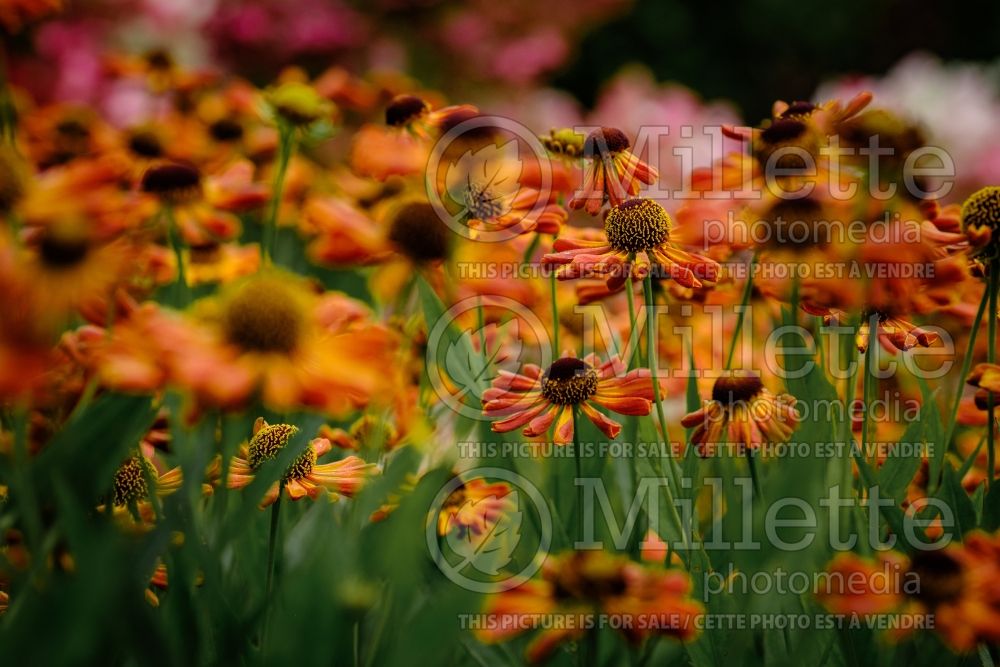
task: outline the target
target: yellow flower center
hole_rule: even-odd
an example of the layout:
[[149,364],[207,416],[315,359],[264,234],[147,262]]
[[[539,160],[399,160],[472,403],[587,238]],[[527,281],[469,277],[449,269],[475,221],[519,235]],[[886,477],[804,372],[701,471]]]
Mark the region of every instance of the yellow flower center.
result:
[[[248,447],[249,452],[248,463],[253,470],[257,470],[264,462],[274,459],[290,440],[300,430],[293,425],[285,424],[276,424],[263,427],[252,438]],[[307,446],[304,452],[297,457],[289,466],[283,475],[282,480],[302,479],[311,473],[316,462],[316,453],[312,446]]]
[[152,465],[144,456],[136,455],[125,461],[115,473],[113,488],[113,505],[118,506],[123,506],[142,500],[148,496],[148,487],[146,479],[147,475],[155,479],[156,475],[155,469]]
[[1000,225],[1000,186],[989,186],[979,190],[971,195],[964,203],[961,211],[963,227],[967,230],[971,228],[982,228],[997,229]]
[[644,198],[635,198],[626,201],[612,208],[605,221],[605,230],[609,243],[615,251],[632,253],[649,250],[668,240],[671,223],[669,215],[663,207],[653,200]]
[[560,405],[577,405],[587,400],[596,393],[598,386],[598,374],[588,363],[576,358],[566,357],[556,361],[551,365],[542,378],[542,395],[552,403]]
[[310,85],[299,82],[288,82],[268,91],[265,95],[266,99],[277,114],[293,125],[300,126],[312,123],[332,113],[332,104],[324,98]]
[[278,278],[271,276],[257,276],[240,287],[238,292],[226,303],[222,317],[222,324],[227,340],[247,352],[278,353],[288,354],[296,349],[305,328],[306,316],[291,289]]

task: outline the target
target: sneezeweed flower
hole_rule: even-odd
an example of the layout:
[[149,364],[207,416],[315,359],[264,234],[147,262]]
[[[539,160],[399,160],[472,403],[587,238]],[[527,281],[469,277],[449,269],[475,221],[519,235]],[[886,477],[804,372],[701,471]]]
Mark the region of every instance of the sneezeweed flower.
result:
[[658,178],[657,170],[641,160],[629,150],[631,145],[626,135],[618,128],[604,127],[593,131],[584,142],[584,156],[591,161],[585,172],[582,190],[569,201],[569,207],[573,210],[583,208],[592,215],[597,215],[606,200],[613,206],[619,205],[629,197],[639,193],[640,184],[653,184]]
[[749,374],[739,374],[717,378],[713,388],[711,398],[699,409],[684,416],[680,422],[686,428],[695,428],[690,437],[699,455],[704,457],[713,455],[719,445],[738,446],[747,450],[753,450],[769,444],[786,442],[797,426],[799,417],[795,404],[795,398],[788,394],[775,395],[768,390],[758,376]]
[[[581,638],[601,626],[595,617],[600,614],[612,615],[621,621],[622,632],[631,643],[637,644],[649,637],[659,635],[689,641],[697,635],[698,619],[704,612],[703,606],[690,597],[691,583],[688,575],[678,570],[664,569],[633,562],[625,557],[601,551],[575,551],[547,557],[540,577],[489,597],[486,602],[487,622],[475,633],[481,641],[492,643],[508,640],[534,627],[543,627],[528,646],[525,657],[529,663],[538,663],[551,656],[560,644]],[[551,622],[537,623],[547,617]]]
[[530,437],[543,436],[554,423],[553,441],[559,444],[570,443],[574,437],[573,412],[578,409],[609,438],[616,438],[622,426],[598,411],[595,406],[600,406],[622,415],[649,415],[654,397],[653,382],[649,369],[636,369],[626,373],[624,364],[616,357],[601,364],[595,354],[586,358],[564,357],[555,361],[544,372],[535,364],[526,364],[520,373],[502,370],[483,395],[483,411],[485,416],[495,420],[491,427],[494,432],[505,432],[524,427],[523,434]]
[[[876,335],[883,348],[889,350],[907,351],[915,347],[931,347],[940,340],[939,334],[923,329],[904,318],[896,315],[888,310],[866,307],[861,311],[856,338],[857,349],[863,353],[867,351],[871,335],[870,329],[872,316],[877,316],[878,322]],[[824,323],[828,325],[835,320],[842,324],[848,322],[849,318],[846,312],[834,309],[820,308],[804,305],[804,309],[812,314],[824,317]]]
[[[841,554],[828,566],[828,570],[841,575],[840,581],[851,587],[850,595],[840,591],[826,592],[820,598],[827,607],[838,613],[933,615],[933,628],[953,651],[961,653],[970,651],[980,644],[991,644],[1000,640],[1000,593],[996,585],[1000,572],[1000,533],[987,534],[978,530],[965,535],[961,543],[954,542],[941,549],[918,551],[909,559],[899,554],[882,555],[878,564],[853,554]],[[902,625],[891,635],[891,639],[903,639],[914,627]]]
[[[175,467],[161,473],[145,453],[139,452],[125,459],[115,472],[109,500],[113,515],[122,527],[128,530],[147,530],[153,526],[156,518],[151,499],[151,490],[158,497],[164,497],[173,493],[181,488],[183,481],[181,467]],[[206,495],[212,493],[212,487],[205,484],[202,489]]]
[[431,139],[440,129],[445,122],[454,114],[478,114],[478,109],[471,105],[459,105],[443,107],[435,110],[429,103],[419,96],[408,94],[401,94],[396,96],[387,104],[385,112],[385,122],[387,126],[405,131],[417,137],[424,139]]
[[972,250],[972,256],[978,258],[986,263],[993,263],[1000,254],[1000,236],[997,231],[1000,227],[1000,186],[989,186],[979,190],[966,199],[961,209],[962,228],[968,239]]
[[238,162],[216,177],[203,178],[199,169],[191,163],[162,161],[147,169],[140,182],[140,190],[157,197],[164,209],[168,210],[184,245],[196,247],[233,239],[241,229],[239,218],[230,211],[247,211],[260,206],[266,201],[266,195],[252,180],[247,164]]
[[673,279],[685,287],[701,287],[704,282],[713,283],[717,281],[720,270],[719,264],[712,259],[684,251],[671,242],[671,219],[665,209],[652,199],[633,198],[616,205],[609,212],[605,221],[605,238],[597,240],[556,239],[553,252],[542,257],[544,263],[565,265],[557,271],[557,277],[562,280],[578,278],[604,277],[611,291],[619,290],[631,276],[641,279],[655,269],[657,277]]
[[[200,367],[181,358],[176,360],[182,382],[204,383],[217,374],[251,378],[251,385],[267,405],[279,410],[287,410],[297,406],[321,409],[337,414],[362,406],[387,382],[381,369],[389,365],[394,345],[392,334],[384,328],[364,322],[328,321],[325,299],[301,278],[275,270],[267,270],[228,285],[219,294],[194,304],[194,315],[206,324],[223,348],[215,363]],[[245,393],[241,394],[237,391],[229,400],[243,401],[251,397]]]
[[27,181],[26,166],[11,146],[3,145],[0,149],[0,216],[7,213],[24,197]]
[[27,230],[25,236],[26,253],[17,271],[39,306],[41,315],[58,319],[65,317],[90,303],[109,298],[116,287],[124,283],[130,275],[130,244],[123,238],[100,239],[92,225],[82,219],[71,218],[52,221],[44,226]]
[[[315,500],[325,491],[335,500],[340,496],[353,496],[378,468],[373,464],[369,464],[355,455],[329,463],[318,463],[318,459],[330,451],[331,443],[325,438],[315,438],[309,442],[305,449],[289,466],[282,475],[281,479],[270,487],[261,502],[261,508],[276,502],[282,490],[294,501],[306,497]],[[269,424],[261,418],[255,421],[252,439],[240,448],[239,455],[231,460],[228,481],[229,488],[241,488],[250,484],[261,466],[266,462],[275,458],[300,430],[296,426],[287,424]]]
[[489,483],[480,477],[467,480],[450,494],[443,504],[438,516],[437,533],[442,536],[455,531],[462,535],[468,532],[478,535],[488,532],[504,512],[516,509],[510,495],[512,491],[510,485],[504,482]]
[[352,423],[348,429],[332,428],[326,425],[320,428],[320,436],[329,439],[331,443],[344,449],[357,450],[379,444],[387,451],[390,451],[400,443],[402,437],[394,425],[372,415],[363,415]]

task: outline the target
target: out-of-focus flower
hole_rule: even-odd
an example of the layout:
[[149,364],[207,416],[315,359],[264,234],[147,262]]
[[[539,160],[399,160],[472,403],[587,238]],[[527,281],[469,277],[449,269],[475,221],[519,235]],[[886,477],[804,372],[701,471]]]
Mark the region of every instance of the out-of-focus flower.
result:
[[[882,77],[849,77],[822,85],[816,93],[817,99],[844,98],[863,90],[872,91],[881,105],[915,123],[926,132],[929,143],[946,151],[955,164],[956,195],[963,196],[986,183],[1000,182],[1000,100],[1000,89],[995,74],[989,66],[975,63],[943,62],[931,53],[919,52],[905,57]],[[962,105],[955,105],[951,101],[961,99]]]
[[[900,554],[881,555],[878,563],[850,554],[841,554],[827,568],[840,577],[827,580],[851,589],[827,591],[820,597],[825,604],[837,613],[933,615],[934,629],[951,648],[958,652],[972,651],[978,644],[1000,641],[1000,590],[996,584],[1000,573],[1000,533],[988,534],[978,530],[965,535],[961,543],[952,543],[941,549],[918,551],[908,560]],[[914,626],[902,626],[890,637],[902,639]]]
[[654,393],[649,369],[636,369],[627,373],[620,359],[614,358],[602,364],[593,354],[585,359],[564,357],[556,361],[545,371],[533,364],[526,364],[520,374],[502,370],[483,396],[483,415],[495,420],[491,428],[496,432],[505,432],[524,427],[523,434],[530,437],[544,435],[554,423],[553,441],[560,444],[572,442],[574,435],[574,411],[579,410],[610,439],[616,437],[622,426],[597,410],[594,405],[625,415],[649,415]]
[[691,433],[691,440],[700,456],[711,456],[719,445],[738,445],[751,450],[770,444],[786,442],[797,426],[799,419],[794,397],[787,394],[775,395],[768,390],[757,375],[722,376],[716,380],[710,400],[701,408],[684,416],[681,421],[683,427],[696,429]]
[[[315,500],[324,491],[328,492],[334,499],[339,496],[353,496],[377,469],[376,465],[366,463],[357,456],[350,456],[334,462],[319,464],[317,459],[330,451],[331,443],[326,438],[315,438],[309,442],[304,451],[291,463],[278,482],[271,486],[261,502],[262,508],[275,502],[282,490],[294,501],[308,496]],[[241,446],[240,453],[230,463],[228,486],[232,488],[243,488],[253,481],[256,472],[262,464],[277,457],[279,453],[299,430],[296,426],[285,424],[270,425],[259,417],[254,424],[253,435],[249,443]]]
[[476,535],[486,533],[504,512],[509,511],[513,508],[509,495],[512,490],[509,484],[503,482],[489,483],[481,478],[473,478],[466,481],[452,492],[444,502],[439,512],[437,530],[439,535],[445,535],[454,530],[461,534],[470,532]]
[[3,0],[0,4],[0,24],[10,33],[17,33],[27,24],[61,11],[63,4],[62,0]]
[[622,620],[623,633],[630,642],[637,643],[650,636],[665,635],[684,641],[692,639],[697,633],[697,618],[705,612],[703,606],[690,597],[691,583],[687,574],[677,570],[665,570],[632,562],[626,558],[600,551],[578,551],[549,556],[543,565],[542,576],[488,598],[486,603],[487,625],[476,634],[483,642],[505,641],[533,627],[530,620],[557,614],[565,622],[546,624],[526,648],[527,662],[536,663],[549,657],[560,644],[583,637],[588,631],[595,632],[594,615],[611,614]]

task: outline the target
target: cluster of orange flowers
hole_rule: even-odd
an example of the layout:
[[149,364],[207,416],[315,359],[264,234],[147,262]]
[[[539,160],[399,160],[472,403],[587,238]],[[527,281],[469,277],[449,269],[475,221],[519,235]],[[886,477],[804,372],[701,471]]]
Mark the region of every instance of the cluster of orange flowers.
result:
[[[663,437],[669,440],[661,397],[682,394],[678,379],[658,376],[653,359],[692,360],[695,368],[730,368],[734,357],[713,341],[680,351],[649,335],[656,302],[729,305],[761,298],[770,310],[794,302],[811,315],[856,322],[860,351],[874,338],[889,351],[936,344],[936,337],[909,320],[936,311],[970,322],[997,254],[1000,190],[986,188],[959,210],[899,192],[889,197],[838,194],[839,189],[869,184],[858,161],[831,159],[830,146],[863,147],[876,135],[899,149],[879,171],[888,180],[920,145],[904,122],[869,106],[867,94],[843,104],[778,103],[763,127],[726,130],[751,146],[693,174],[691,198],[672,217],[658,200],[638,194],[659,178],[619,128],[602,127],[585,136],[563,128],[542,139],[548,154],[525,161],[498,148],[510,136],[471,105],[446,106],[439,96],[400,76],[357,77],[335,67],[314,78],[292,69],[266,91],[206,72],[188,72],[158,53],[106,63],[117,75],[141,82],[163,105],[156,121],[119,129],[88,109],[18,100],[17,143],[0,147],[0,401],[28,417],[28,451],[36,452],[101,391],[183,396],[184,412],[163,417],[191,424],[211,413],[316,411],[330,419],[358,418],[349,430],[326,427],[298,453],[262,501],[353,495],[378,468],[354,453],[320,463],[335,450],[361,450],[376,441],[386,450],[409,441],[442,406],[426,384],[423,353],[431,323],[418,316],[418,275],[446,305],[475,296],[483,324],[502,324],[495,297],[508,297],[539,314],[559,344],[552,364],[499,370],[478,399],[492,429],[568,445],[580,435],[579,414],[613,440],[623,427],[604,411],[630,416],[658,415]],[[525,628],[503,620],[527,614],[567,614],[584,620],[575,627],[541,633],[529,649],[531,659],[544,658],[559,641],[581,637],[595,613],[661,619],[625,635],[636,643],[655,633],[691,639],[703,608],[690,598],[690,579],[683,572],[593,551],[550,557],[540,578],[489,599],[488,610],[498,624],[482,638],[499,641]],[[789,440],[801,419],[791,396],[769,390],[750,353],[742,351],[739,372],[722,374],[709,388],[710,401],[681,420],[699,454],[709,457],[719,443],[738,442],[751,449]],[[975,536],[942,556],[962,574],[958,597],[924,598],[958,649],[995,636],[997,550],[991,539]],[[180,488],[181,470],[161,464],[169,449],[168,429],[158,423],[117,471],[111,503],[122,514],[154,519],[153,498]],[[204,474],[206,493],[220,483],[243,488],[295,438],[297,426],[260,421],[232,461],[214,460]],[[619,335],[635,331],[637,295],[649,318],[644,368],[633,355],[576,354],[586,337],[566,308],[600,300]],[[505,486],[471,479],[449,498],[439,518],[438,532],[483,530],[507,510]],[[454,281],[457,264],[531,263],[553,269],[553,282],[486,277]],[[497,360],[529,334],[493,329],[475,351]],[[869,223],[860,238],[819,238],[826,222],[856,219]],[[346,268],[361,276],[363,299],[329,288]],[[855,267],[865,278],[778,269],[832,264]],[[985,365],[971,379],[985,391],[1000,391],[1000,368]],[[745,259],[763,275],[737,281],[719,262]],[[809,231],[804,242],[781,241],[784,221],[803,223]],[[724,239],[707,238],[707,220],[726,220]],[[726,322],[725,340],[738,339],[743,318]],[[875,236],[875,222],[885,219],[891,242]],[[400,502],[397,495],[372,517],[383,518]],[[935,269],[914,275],[900,269],[917,264]],[[157,570],[153,585],[166,586],[166,571]],[[540,307],[551,293],[553,312]]]

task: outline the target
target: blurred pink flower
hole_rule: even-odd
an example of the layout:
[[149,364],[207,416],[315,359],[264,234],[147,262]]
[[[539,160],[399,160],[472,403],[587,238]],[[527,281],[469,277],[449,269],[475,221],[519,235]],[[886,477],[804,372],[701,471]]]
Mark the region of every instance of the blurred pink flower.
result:
[[887,108],[919,124],[927,132],[929,143],[946,149],[955,162],[957,186],[949,199],[960,197],[986,183],[1000,182],[1000,81],[996,69],[973,63],[942,63],[936,56],[925,53],[914,53],[904,58],[883,77],[848,77],[823,84],[816,93],[816,100],[839,98],[845,99],[862,90],[870,90],[875,94],[874,106]]

